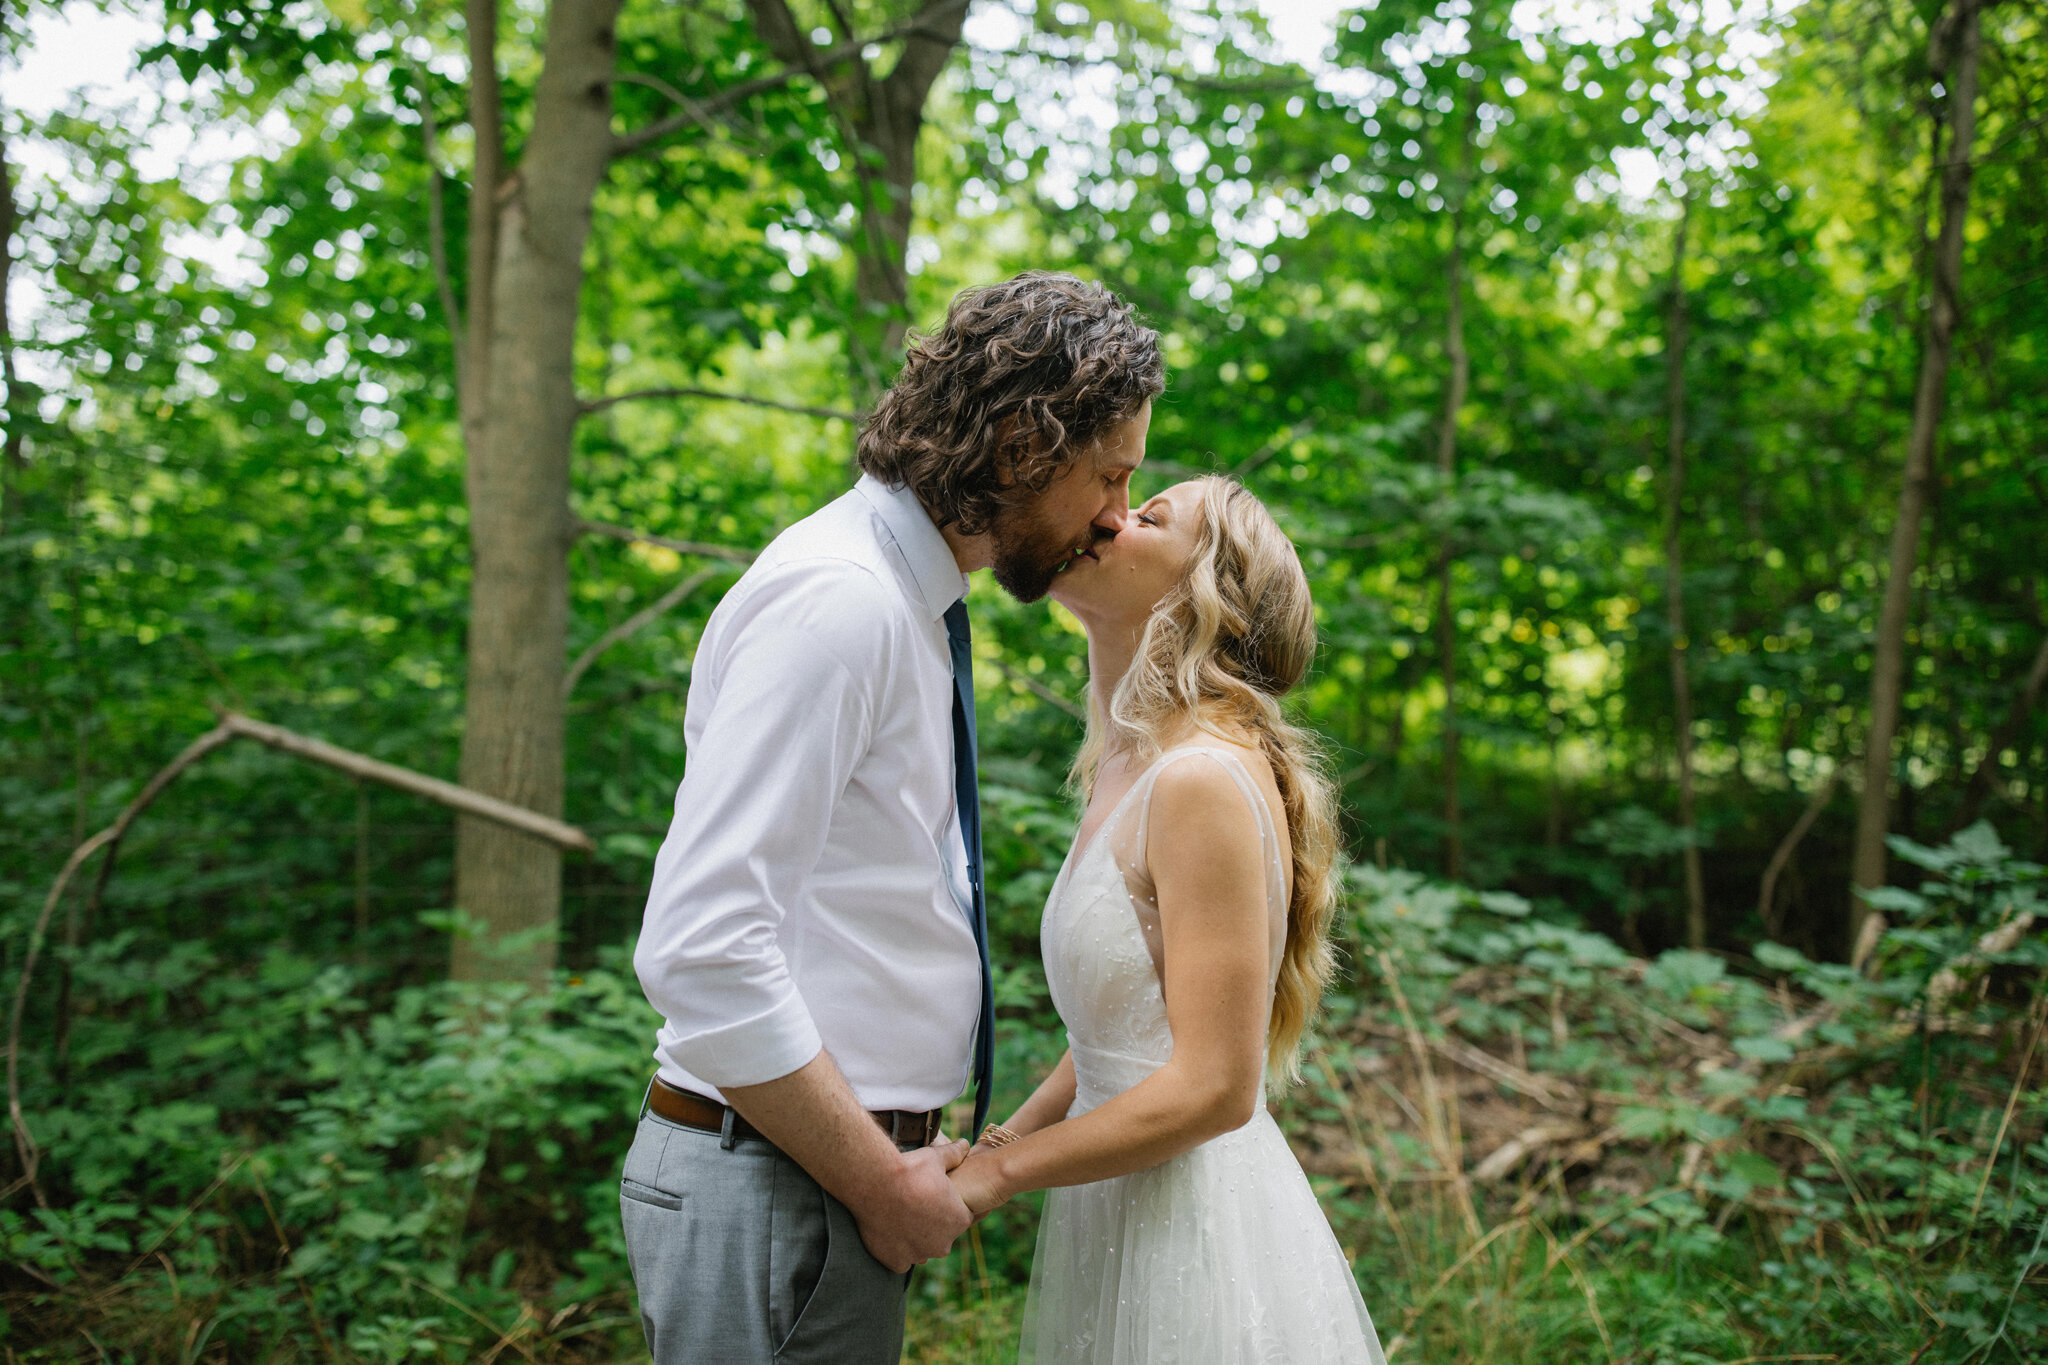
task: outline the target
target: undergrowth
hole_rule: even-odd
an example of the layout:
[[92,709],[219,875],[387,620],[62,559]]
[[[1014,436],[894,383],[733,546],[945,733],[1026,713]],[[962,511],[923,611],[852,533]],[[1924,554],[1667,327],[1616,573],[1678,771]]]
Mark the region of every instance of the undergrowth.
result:
[[[1897,844],[1927,882],[1882,898],[1897,922],[1869,976],[1762,943],[1749,958],[1676,951],[1648,962],[1517,901],[1366,866],[1354,868],[1348,967],[1300,1084],[1273,1102],[1319,1189],[1394,1361],[1703,1363],[1795,1359],[1956,1365],[2040,1359],[2048,1349],[2048,1138],[2044,1138],[2041,876],[1980,825],[1940,850]],[[73,991],[94,1004],[73,1023],[61,1071],[48,1037],[28,1034],[22,1059],[26,1126],[41,1150],[34,1185],[17,1180],[0,1212],[0,1334],[12,1361],[602,1361],[644,1359],[617,1218],[616,1176],[645,1081],[654,1020],[620,951],[541,994],[432,985],[373,996],[359,970],[275,949],[252,969],[226,970],[202,941],[150,951],[113,938],[74,957]],[[1035,1200],[1001,1209],[914,1283],[907,1360],[1012,1360],[1035,1226]],[[1042,1003],[1011,1006],[1007,1055],[1045,1055]]]

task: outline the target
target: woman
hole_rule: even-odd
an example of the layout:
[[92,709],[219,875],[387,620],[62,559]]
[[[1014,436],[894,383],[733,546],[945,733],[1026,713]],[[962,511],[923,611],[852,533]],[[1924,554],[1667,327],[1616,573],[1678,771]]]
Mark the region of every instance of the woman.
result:
[[1005,1126],[991,1126],[952,1179],[977,1215],[1025,1189],[1048,1188],[1023,1331],[1024,1361],[1127,1365],[1161,1362],[1384,1362],[1370,1318],[1325,1218],[1263,1102],[1265,1070],[1297,1074],[1297,1050],[1331,968],[1326,933],[1334,905],[1332,797],[1307,736],[1284,720],[1276,701],[1306,673],[1316,645],[1312,602],[1292,546],[1256,498],[1236,483],[1214,476],[1177,485],[1142,505],[1113,539],[1074,553],[1052,591],[1087,627],[1093,693],[1089,734],[1074,769],[1089,798],[1080,829],[1048,902],[1041,935],[1049,985],[1072,1045],[1056,1069]]

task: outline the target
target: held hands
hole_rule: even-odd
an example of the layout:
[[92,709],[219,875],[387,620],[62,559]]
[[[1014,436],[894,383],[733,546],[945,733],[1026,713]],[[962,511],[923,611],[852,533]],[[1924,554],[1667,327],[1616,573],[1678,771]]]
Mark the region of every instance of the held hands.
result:
[[854,1212],[863,1242],[875,1259],[895,1273],[907,1272],[912,1266],[949,1252],[956,1238],[970,1225],[975,1216],[952,1186],[947,1176],[966,1158],[968,1144],[963,1138],[901,1153],[886,1196]]
[[1003,1189],[997,1178],[993,1147],[978,1142],[968,1153],[966,1160],[952,1168],[948,1175],[954,1190],[977,1222],[994,1208],[1008,1201],[1010,1194]]

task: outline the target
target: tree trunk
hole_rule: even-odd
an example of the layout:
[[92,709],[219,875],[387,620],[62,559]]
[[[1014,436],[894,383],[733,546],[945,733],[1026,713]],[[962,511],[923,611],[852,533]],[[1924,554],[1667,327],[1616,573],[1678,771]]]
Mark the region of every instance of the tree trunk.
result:
[[19,516],[25,466],[23,426],[27,418],[16,372],[10,313],[7,302],[12,263],[12,238],[18,224],[12,190],[12,177],[4,143],[0,141],[0,382],[6,389],[5,407],[0,410],[0,420],[5,426],[4,448],[0,448],[0,530],[10,529]]
[[[616,0],[552,0],[530,136],[521,166],[493,197],[498,215],[487,289],[471,294],[471,338],[488,335],[488,345],[470,349],[468,387],[484,404],[467,403],[475,435],[468,466],[473,574],[461,783],[467,787],[551,817],[561,814],[564,777],[564,674],[567,644],[567,551],[575,533],[569,498],[569,450],[578,411],[573,382],[573,347],[593,197],[608,164]],[[542,984],[554,963],[560,902],[560,852],[471,817],[458,820],[455,899],[477,930],[456,939],[451,970],[456,979],[510,979]]]
[[456,350],[460,419],[472,471],[486,440],[485,413],[489,378],[492,289],[497,256],[498,194],[502,173],[502,98],[495,58],[498,0],[465,0],[466,36],[470,69],[469,110],[474,142],[467,243],[466,322],[463,333],[450,338]]
[[[1950,89],[1949,153],[1941,169],[1941,228],[1930,264],[1930,307],[1885,589],[1877,626],[1871,674],[1870,728],[1852,863],[1852,889],[1859,893],[1885,884],[1890,777],[1901,702],[1905,629],[1937,434],[1941,418],[1952,340],[1960,312],[1960,277],[1964,222],[1967,212],[1975,127],[1975,103],[1980,37],[1979,0],[1956,0],[1955,59]],[[1852,893],[1851,920],[1851,962],[1859,967],[1866,961],[1883,929],[1883,917]]]
[[1452,611],[1452,577],[1455,559],[1449,516],[1456,489],[1456,446],[1458,413],[1464,404],[1469,382],[1469,358],[1465,347],[1462,302],[1462,205],[1452,216],[1451,241],[1446,263],[1447,303],[1445,347],[1450,369],[1437,454],[1444,522],[1440,530],[1436,569],[1437,582],[1436,627],[1438,661],[1444,696],[1442,735],[1444,850],[1445,875],[1455,881],[1463,875],[1459,779],[1460,742],[1456,695],[1456,634]]
[[[855,242],[857,315],[849,328],[850,360],[860,408],[871,407],[895,369],[909,321],[906,259],[917,183],[916,149],[928,93],[959,41],[968,0],[938,0],[920,13],[887,77],[877,77],[865,56],[855,53],[827,68],[823,55],[796,22],[785,0],[746,0],[759,36],[780,61],[808,70],[824,89],[844,137],[859,187],[860,230]],[[847,43],[856,38],[838,5],[830,6]]]
[[1683,273],[1691,204],[1690,196],[1682,187],[1679,196],[1681,212],[1676,231],[1667,304],[1665,350],[1666,357],[1667,467],[1664,545],[1666,589],[1678,778],[1678,824],[1685,837],[1683,856],[1688,946],[1699,950],[1706,943],[1706,910],[1695,810],[1692,717],[1680,534],[1685,477],[1685,363],[1688,319]]

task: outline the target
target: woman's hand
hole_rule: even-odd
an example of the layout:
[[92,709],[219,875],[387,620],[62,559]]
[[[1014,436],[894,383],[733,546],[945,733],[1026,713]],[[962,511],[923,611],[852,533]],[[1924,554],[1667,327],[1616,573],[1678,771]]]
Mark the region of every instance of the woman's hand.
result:
[[977,1221],[994,1208],[1008,1201],[1010,1193],[1002,1187],[996,1172],[997,1162],[992,1147],[977,1144],[962,1163],[948,1174],[956,1192]]

